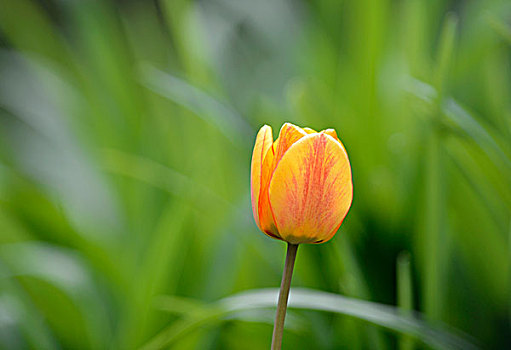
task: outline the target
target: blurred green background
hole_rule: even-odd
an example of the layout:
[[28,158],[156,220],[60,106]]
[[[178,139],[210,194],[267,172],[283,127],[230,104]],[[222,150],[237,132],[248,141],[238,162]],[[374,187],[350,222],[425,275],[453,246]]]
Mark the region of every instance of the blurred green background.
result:
[[[301,298],[302,307],[289,309],[284,349],[340,349],[511,348],[511,254],[511,1],[377,0],[344,1],[326,0],[156,0],[152,1],[0,0],[0,349],[14,349],[269,349],[274,312],[268,303],[250,307],[252,301],[265,295],[261,288],[277,288],[280,282],[286,245],[257,231],[250,208],[249,166],[255,134],[262,124],[272,125],[275,135],[284,121],[316,129],[335,128],[350,154],[354,181],[354,205],[335,238],[326,244],[300,247],[292,286],[315,289],[315,296]],[[254,290],[238,300],[238,310],[229,297],[245,290]]]

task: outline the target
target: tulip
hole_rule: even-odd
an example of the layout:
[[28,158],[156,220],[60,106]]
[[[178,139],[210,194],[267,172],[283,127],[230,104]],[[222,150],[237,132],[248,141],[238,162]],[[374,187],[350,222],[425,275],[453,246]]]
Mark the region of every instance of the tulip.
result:
[[293,244],[308,243],[322,243],[331,239],[339,228],[350,207],[353,195],[351,169],[346,151],[334,129],[327,129],[319,133],[309,128],[303,128],[287,123],[282,126],[278,139],[273,143],[272,128],[266,125],[261,128],[257,136],[252,157],[251,174],[251,193],[254,218],[260,230],[270,236]]
[[271,237],[288,243],[286,259],[281,285],[272,340],[272,350],[279,350],[281,346],[286,311],[292,273],[298,245],[302,243],[322,243],[331,239],[340,227],[352,203],[353,191],[351,169],[346,151],[333,128],[317,132],[309,128],[302,128],[286,122],[280,130],[279,137],[274,142],[271,127],[266,125],[259,130],[256,139],[251,162],[251,194],[253,214],[257,225],[261,231]]

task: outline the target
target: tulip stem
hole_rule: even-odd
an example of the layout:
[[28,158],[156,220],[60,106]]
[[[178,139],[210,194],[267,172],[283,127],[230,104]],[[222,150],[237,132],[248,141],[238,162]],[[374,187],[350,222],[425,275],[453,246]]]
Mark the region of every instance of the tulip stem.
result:
[[286,258],[281,284],[274,326],[272,340],[271,350],[280,350],[281,348],[287,305],[292,276],[298,245],[299,244],[294,244],[288,243]]

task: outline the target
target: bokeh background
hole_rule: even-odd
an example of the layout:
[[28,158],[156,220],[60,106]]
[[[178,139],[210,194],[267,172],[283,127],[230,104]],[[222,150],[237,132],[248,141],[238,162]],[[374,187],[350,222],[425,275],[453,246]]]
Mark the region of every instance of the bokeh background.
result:
[[511,274],[510,270],[511,196],[511,2],[493,0],[343,0],[156,0],[152,1],[0,0],[0,349],[259,349],[269,348],[274,310],[266,304],[231,313],[221,300],[246,290],[256,290],[239,302],[242,310],[264,292],[259,288],[277,288],[280,282],[286,245],[257,231],[250,208],[249,166],[255,134],[264,123],[272,126],[275,135],[284,121],[319,129],[334,127],[348,150],[354,177],[354,203],[336,237],[326,244],[301,246],[292,285],[334,294],[334,313],[317,306],[323,294],[301,300],[304,308],[289,310],[284,341],[285,349],[342,349],[511,348]]

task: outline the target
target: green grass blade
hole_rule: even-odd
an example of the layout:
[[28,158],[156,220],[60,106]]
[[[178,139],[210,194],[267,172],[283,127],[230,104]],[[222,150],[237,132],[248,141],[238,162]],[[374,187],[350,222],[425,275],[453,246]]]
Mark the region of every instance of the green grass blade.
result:
[[[400,313],[403,315],[410,315],[413,308],[413,296],[412,275],[410,259],[410,254],[407,252],[401,252],[397,259],[397,293],[398,305],[400,309]],[[414,348],[414,339],[404,334],[399,339],[399,350],[410,350]]]
[[427,139],[425,194],[424,231],[424,253],[422,265],[424,271],[423,294],[423,306],[425,314],[433,320],[440,320],[442,316],[443,302],[444,271],[442,267],[447,261],[447,248],[445,242],[446,231],[444,214],[446,210],[445,183],[445,165],[443,157],[443,146],[437,122],[442,119],[442,107],[444,96],[444,86],[447,76],[453,50],[457,23],[457,17],[450,13],[445,21],[441,35],[434,79],[434,83],[437,93]]
[[[436,349],[474,349],[478,348],[468,337],[439,326],[434,326],[421,319],[417,314],[407,316],[401,315],[398,308],[373,302],[359,300],[325,292],[301,288],[295,288],[290,291],[289,308],[294,309],[303,309],[337,313],[353,317],[397,332],[406,334],[418,339]],[[232,313],[247,310],[275,307],[279,289],[259,289],[244,292],[225,298],[213,304],[204,306],[197,311],[195,302],[186,300],[186,305],[192,305],[184,315],[183,321],[164,330],[147,343],[142,349],[147,350],[166,348],[180,337],[197,329],[206,323],[215,322],[222,322],[223,317]],[[158,299],[157,305],[159,309],[171,312],[180,312],[183,308],[179,306],[182,302],[182,298],[163,296]]]
[[[73,251],[46,243],[32,242],[7,244],[0,246],[0,258],[7,268],[5,271],[9,274],[3,278],[22,278],[26,277],[36,280],[36,284],[28,284],[35,289],[48,285],[50,288],[42,288],[35,293],[36,299],[46,296],[53,290],[61,293],[64,298],[59,298],[54,295],[53,302],[48,299],[48,306],[43,303],[44,307],[53,306],[44,310],[46,318],[50,319],[53,326],[61,330],[64,326],[66,317],[78,317],[72,328],[75,336],[82,336],[85,347],[97,348],[103,346],[108,338],[110,329],[106,323],[106,316],[103,304],[94,287],[92,278],[82,259]],[[53,311],[58,310],[64,311],[61,316]],[[34,290],[32,290],[31,296],[34,297]]]
[[222,197],[211,189],[195,182],[190,178],[173,169],[162,164],[147,158],[113,149],[103,149],[103,166],[105,170],[111,173],[128,177],[141,181],[192,203],[199,202],[229,205],[226,199]]
[[208,123],[215,126],[225,137],[237,145],[244,144],[246,139],[252,137],[254,131],[250,125],[236,112],[231,108],[220,102],[205,92],[185,81],[148,65],[143,65],[141,70],[142,74],[142,82],[147,88],[160,95],[186,108]]
[[510,46],[511,44],[511,27],[495,16],[495,15],[488,13],[486,17],[487,21],[497,34],[499,34]]
[[[511,175],[511,158],[497,140],[496,136],[487,129],[475,116],[464,108],[459,102],[452,98],[446,98],[442,107],[442,113],[446,118],[445,123],[454,131],[458,131],[469,138],[484,151],[493,162]],[[436,89],[432,86],[422,81],[410,77],[407,82],[405,89],[412,94],[428,104],[433,104],[438,94]]]

